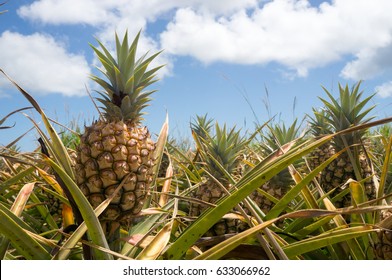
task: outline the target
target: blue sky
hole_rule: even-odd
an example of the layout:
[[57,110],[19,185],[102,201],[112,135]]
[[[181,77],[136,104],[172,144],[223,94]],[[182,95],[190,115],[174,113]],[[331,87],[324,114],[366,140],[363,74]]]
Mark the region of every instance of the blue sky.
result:
[[[366,95],[377,92],[373,102],[378,105],[374,113],[379,117],[391,116],[392,110],[392,19],[389,12],[392,8],[392,0],[337,0],[333,1],[277,0],[272,1],[260,0],[165,0],[50,0],[22,1],[9,0],[1,9],[9,10],[0,16],[0,68],[34,96],[48,116],[66,125],[73,119],[89,124],[98,115],[86,93],[86,87],[93,91],[95,87],[88,78],[97,63],[89,43],[95,44],[96,37],[112,48],[115,30],[121,35],[127,29],[132,37],[141,29],[140,52],[165,50],[155,63],[167,65],[160,73],[160,80],[154,87],[159,91],[154,94],[145,122],[153,133],[158,133],[167,113],[169,117],[170,132],[173,137],[189,137],[189,123],[195,116],[207,113],[219,122],[252,130],[256,121],[263,122],[273,115],[288,123],[311,112],[311,108],[321,106],[318,96],[323,96],[322,85],[337,94],[338,83],[353,85],[356,81],[363,80],[362,88]],[[5,78],[0,77],[0,118],[13,110],[29,105]],[[33,125],[22,113],[9,117],[5,125],[15,125],[13,129],[0,130],[0,145],[6,145]],[[37,133],[32,132],[19,143],[25,149],[30,150],[37,146]],[[266,108],[266,88],[268,92],[269,112]],[[39,117],[30,111],[26,111],[37,121]]]

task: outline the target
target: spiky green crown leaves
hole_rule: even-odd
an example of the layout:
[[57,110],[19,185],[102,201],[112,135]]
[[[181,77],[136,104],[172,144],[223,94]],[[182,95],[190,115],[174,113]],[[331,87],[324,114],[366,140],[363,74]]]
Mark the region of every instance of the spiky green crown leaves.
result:
[[[365,108],[369,101],[374,97],[375,93],[362,100],[363,91],[359,91],[361,82],[357,82],[350,91],[348,85],[342,87],[339,83],[339,99],[335,99],[331,93],[323,87],[324,90],[329,98],[329,102],[326,99],[320,98],[323,103],[327,112],[325,116],[325,120],[328,125],[330,125],[330,133],[341,131],[358,125],[366,123],[373,119],[375,117],[368,114],[374,109],[375,105]],[[335,139],[335,145],[340,148],[346,147],[344,143],[345,141],[348,145],[359,144],[366,131],[362,130],[359,130],[352,133],[346,134],[339,138]]]
[[296,140],[299,136],[300,125],[297,124],[297,118],[291,125],[287,127],[284,123],[279,123],[271,125],[273,126],[268,126],[269,129],[267,133],[263,135],[262,143],[260,145],[264,156],[267,156],[272,153],[277,151],[279,149],[284,145]]
[[198,117],[196,121],[191,124],[193,135],[202,160],[205,165],[204,168],[217,179],[221,180],[226,178],[228,174],[233,174],[239,163],[240,157],[250,140],[240,134],[242,133],[234,127],[230,129],[225,124],[221,127],[217,121],[213,128],[212,119],[207,119],[205,115],[204,117]]
[[314,136],[321,136],[330,133],[331,129],[330,124],[326,122],[327,116],[327,110],[325,108],[315,109],[317,108],[312,108],[313,114],[313,116],[308,115],[309,121],[309,126],[310,133]]
[[150,96],[155,90],[145,91],[145,88],[157,81],[156,77],[156,73],[163,65],[147,70],[150,63],[162,52],[158,52],[148,57],[148,52],[136,60],[137,47],[141,31],[136,36],[130,46],[128,43],[128,33],[127,31],[121,43],[117,35],[115,35],[116,47],[116,57],[113,57],[104,45],[97,39],[102,51],[91,45],[103,67],[97,69],[104,74],[105,80],[93,74],[90,78],[100,85],[104,90],[100,92],[101,98],[96,98],[102,105],[101,109],[103,109],[105,118],[109,120],[117,119],[139,123],[142,119],[143,109],[148,106],[151,100]]
[[192,133],[196,134],[199,140],[200,139],[205,139],[210,133],[213,126],[213,119],[208,117],[207,113],[203,116],[201,116],[197,115],[195,120],[193,121],[195,122],[191,122],[191,129]]

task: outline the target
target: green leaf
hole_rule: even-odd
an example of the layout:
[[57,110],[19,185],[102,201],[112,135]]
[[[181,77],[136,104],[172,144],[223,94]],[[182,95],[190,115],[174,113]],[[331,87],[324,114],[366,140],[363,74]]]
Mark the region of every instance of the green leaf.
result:
[[11,242],[12,246],[24,257],[29,260],[46,260],[50,259],[50,255],[46,249],[32,237],[28,233],[25,229],[20,226],[16,221],[20,219],[15,215],[11,213],[12,212],[7,213],[0,209],[0,233]]
[[[82,222],[78,227],[72,234],[64,243],[59,250],[53,257],[53,259],[62,260],[63,260],[67,259],[72,250],[83,237],[86,231],[87,231],[87,227],[85,222]],[[106,199],[99,205],[94,209],[95,216],[99,217],[98,216],[103,213],[103,212],[108,206],[112,200],[117,194],[120,189],[122,188],[122,184],[120,184],[114,192]],[[126,176],[123,180],[125,183],[125,181]],[[116,252],[110,252],[112,254]],[[106,251],[105,247],[103,249]]]
[[[89,235],[93,242],[97,245],[104,248],[110,250],[102,228],[99,221],[87,199],[73,180],[64,171],[64,170],[53,161],[48,158],[46,160],[50,165],[59,175],[69,190],[87,226]],[[109,260],[113,257],[109,254],[100,250],[95,250],[95,255],[97,259],[104,259]]]
[[287,206],[290,202],[294,200],[304,187],[306,187],[313,179],[320,172],[325,168],[342,153],[342,151],[338,153],[337,153],[324,162],[312,171],[295,186],[288,191],[274,206],[265,216],[265,220],[268,220],[277,217]]
[[[25,206],[33,190],[35,183],[28,183],[22,187],[12,205],[10,210],[15,216],[19,217],[21,216]],[[6,253],[6,251],[9,245],[10,241],[8,238],[4,237],[1,242],[0,251],[0,255],[2,260],[3,259]],[[8,209],[4,209],[3,205],[1,205],[2,210],[6,213],[8,212]],[[18,224],[21,225],[24,223],[20,220],[18,220]]]
[[350,240],[359,237],[363,236],[376,231],[376,230],[369,226],[359,226],[357,227],[337,230],[319,235],[315,237],[310,238],[303,240],[284,246],[283,245],[283,249],[289,257],[293,258],[302,254],[313,251],[317,249],[341,242]]

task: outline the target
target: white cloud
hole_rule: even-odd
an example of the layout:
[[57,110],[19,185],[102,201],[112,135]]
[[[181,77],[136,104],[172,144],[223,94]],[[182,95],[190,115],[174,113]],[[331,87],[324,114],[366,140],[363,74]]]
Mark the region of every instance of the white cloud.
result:
[[[189,55],[205,63],[212,63],[218,61],[241,64],[265,64],[276,62],[286,67],[290,73],[295,72],[297,76],[307,76],[308,70],[353,57],[341,71],[342,78],[359,80],[377,75],[392,64],[387,58],[387,52],[381,53],[380,49],[392,49],[392,18],[389,13],[392,9],[392,0],[336,0],[323,3],[316,7],[306,0],[217,0],[213,1],[197,0],[135,0],[131,1],[127,0],[39,0],[21,7],[18,12],[24,18],[48,24],[88,24],[97,28],[97,36],[104,41],[113,43],[113,29],[121,33],[127,28],[133,35],[141,28],[148,31],[148,24],[162,17],[169,23],[157,42],[144,33],[141,39],[141,49],[154,51],[163,48],[168,55]],[[168,57],[162,56],[161,61],[171,64]]]
[[[90,70],[84,56],[70,53],[58,42],[50,36],[36,33],[28,36],[8,31],[4,31],[0,36],[0,55],[1,67],[10,77],[16,81],[23,87],[38,94],[43,95],[51,93],[59,93],[70,96],[80,96],[86,94],[85,90],[85,86],[88,82],[88,75]],[[9,82],[2,78],[0,84],[4,84],[9,85]]]
[[357,55],[357,59],[346,64],[341,73],[341,76],[347,79],[352,79],[356,80],[369,79],[373,78],[378,75],[383,73],[389,69],[392,69],[392,42],[385,47],[361,50]]
[[[97,28],[97,36],[105,45],[112,46],[114,41],[113,31],[115,30],[122,36],[126,28],[132,36],[138,32],[141,28],[145,30],[148,23],[153,21],[171,11],[176,9],[190,6],[194,7],[198,10],[213,14],[229,14],[238,9],[250,8],[258,6],[258,0],[234,0],[216,1],[194,0],[169,0],[165,1],[157,0],[134,0],[131,2],[128,0],[103,0],[99,1],[89,0],[39,0],[23,6],[18,9],[18,14],[23,18],[47,24],[52,24],[56,25],[65,24],[88,24]],[[160,44],[143,32],[140,41],[139,48],[142,54],[147,51],[155,52],[161,49]],[[163,53],[154,61],[152,66],[164,64],[167,66],[158,73],[162,77],[170,74],[173,64],[167,53]]]
[[102,24],[115,17],[113,9],[115,8],[115,1],[99,0],[101,1],[87,0],[80,1],[78,0],[69,0],[65,1],[53,0],[43,0],[39,1],[35,1],[29,5],[25,5],[18,9],[18,13],[21,17],[40,22],[50,24],[80,24],[80,23],[93,25],[98,24]]
[[155,20],[156,17],[176,8],[193,7],[199,10],[216,14],[228,14],[239,9],[257,7],[259,0],[219,0],[215,1],[195,0],[169,0],[165,1],[159,0],[151,0],[147,1],[143,0],[102,0],[98,1],[90,0],[38,0],[31,4],[22,6],[18,11],[19,15],[25,18],[49,24],[77,24],[82,23],[94,25],[107,25],[114,21],[115,23],[120,19],[129,18],[135,20],[134,25],[141,19],[146,20]]
[[[379,48],[384,47],[392,38],[392,19],[387,11],[392,10],[392,1],[336,0],[333,4],[323,3],[318,8],[310,5],[308,1],[276,0],[267,3],[262,7],[253,9],[251,13],[241,10],[228,16],[219,16],[209,13],[200,12],[192,8],[182,8],[177,10],[174,20],[168,24],[167,29],[161,36],[162,44],[165,49],[173,54],[193,56],[206,63],[221,61],[245,64],[265,64],[271,62],[277,62],[291,69],[295,69],[300,76],[306,76],[309,69],[322,66],[338,60],[347,55],[359,56],[364,49],[375,51]],[[348,77],[350,71],[346,71]]]
[[376,87],[375,89],[378,95],[383,98],[392,97],[392,81],[388,81],[390,82],[383,83],[382,85]]

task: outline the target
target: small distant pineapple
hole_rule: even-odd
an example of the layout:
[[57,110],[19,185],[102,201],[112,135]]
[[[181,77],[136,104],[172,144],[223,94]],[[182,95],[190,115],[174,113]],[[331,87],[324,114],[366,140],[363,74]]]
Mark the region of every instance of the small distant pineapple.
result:
[[[278,151],[284,145],[294,141],[299,138],[299,130],[300,128],[297,124],[297,119],[288,127],[283,124],[276,124],[269,127],[269,131],[264,135],[260,147],[260,157],[264,158]],[[283,197],[294,183],[293,179],[288,169],[286,168],[280,172],[259,188],[278,200]],[[254,190],[249,197],[254,200],[259,207],[264,213],[268,213],[274,205],[272,201],[257,190]]]
[[[232,187],[230,180],[227,177],[227,173],[234,177],[240,162],[240,157],[243,152],[245,147],[248,142],[245,137],[241,137],[240,132],[234,128],[228,130],[225,124],[223,127],[216,123],[215,128],[215,134],[212,133],[213,128],[212,119],[208,119],[207,116],[201,117],[198,116],[196,122],[192,124],[192,132],[196,142],[198,155],[197,159],[201,168],[208,172],[205,177],[207,181],[200,185],[194,194],[193,192],[193,197],[209,203],[214,203],[226,194],[224,188],[229,191]],[[211,228],[206,234],[206,236],[214,236],[238,232],[239,222],[233,219],[222,219]],[[189,212],[190,216],[197,217],[210,206],[204,204],[191,203]]]
[[[69,206],[64,207],[64,204],[58,196],[64,196],[63,192],[59,185],[57,191],[53,186],[53,184],[57,183],[55,174],[52,168],[48,166],[43,167],[43,171],[47,173],[43,179],[42,191],[41,193],[43,202],[47,205],[49,212],[58,225],[63,224],[64,211],[68,212]],[[77,157],[76,151],[70,148],[66,148],[68,153],[71,161],[71,167],[75,168]]]
[[[327,123],[326,118],[327,111],[323,108],[319,110],[313,108],[313,116],[309,116],[310,134],[316,137],[320,137],[327,134],[331,131],[330,125]],[[309,168],[312,170],[314,169],[324,162],[329,158],[335,153],[334,147],[332,146],[331,141],[327,143],[320,146],[315,149],[309,154],[308,159]]]
[[112,56],[108,50],[98,41],[102,51],[92,46],[103,67],[100,71],[104,74],[105,79],[95,76],[91,76],[92,80],[102,87],[98,100],[101,104],[101,118],[85,129],[77,149],[76,178],[79,186],[91,204],[95,208],[116,190],[120,183],[124,183],[118,194],[99,218],[103,223],[108,222],[127,223],[133,217],[139,214],[148,195],[153,178],[153,167],[155,163],[154,153],[155,144],[150,135],[148,128],[142,125],[143,115],[143,109],[148,106],[151,99],[150,95],[155,91],[144,90],[156,81],[155,74],[162,66],[147,70],[151,62],[159,53],[154,54],[146,59],[146,55],[136,60],[136,52],[140,31],[129,47],[127,31],[121,43],[116,33],[116,57]]
[[[373,182],[371,178],[372,174],[371,162],[366,155],[365,134],[365,130],[359,130],[336,137],[331,143],[323,145],[320,149],[324,152],[322,156],[315,151],[309,160],[309,165],[314,167],[323,162],[326,158],[350,146],[347,151],[342,154],[322,171],[320,178],[320,184],[326,193],[332,191],[331,198],[341,192],[340,187],[346,183],[348,179],[353,179],[358,181],[367,178],[364,184],[365,192],[370,200],[375,198],[376,190]],[[330,101],[320,98],[324,105],[324,109],[325,113],[316,113],[315,118],[312,124],[313,128],[313,135],[317,137],[325,133],[335,133],[354,126],[366,123],[373,118],[368,116],[374,106],[364,108],[374,95],[374,94],[362,100],[363,91],[359,91],[360,81],[350,91],[348,86],[342,87],[339,83],[339,99],[335,99],[324,87],[324,89]],[[339,208],[346,207],[351,205],[351,196],[347,195],[335,202],[335,206]],[[325,127],[317,127],[325,124]]]
[[[61,202],[62,201],[50,192],[45,190],[43,190],[44,201],[51,215],[56,222],[56,223],[61,224],[62,220],[63,203]],[[54,192],[56,191],[54,189],[50,187],[49,189]]]

